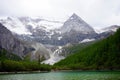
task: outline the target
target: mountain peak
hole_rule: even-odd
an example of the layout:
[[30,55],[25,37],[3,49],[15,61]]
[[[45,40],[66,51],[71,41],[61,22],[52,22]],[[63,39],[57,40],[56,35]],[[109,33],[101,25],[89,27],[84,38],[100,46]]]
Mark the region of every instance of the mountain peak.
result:
[[61,28],[61,32],[64,33],[72,31],[74,31],[84,34],[90,34],[95,33],[93,28],[83,20],[82,21],[82,17],[81,19],[77,14],[73,13],[71,17],[67,20],[66,21],[64,24]]
[[70,18],[71,19],[82,19],[75,13],[74,12]]
[[75,13],[72,14],[73,17],[76,16],[78,17],[79,16]]

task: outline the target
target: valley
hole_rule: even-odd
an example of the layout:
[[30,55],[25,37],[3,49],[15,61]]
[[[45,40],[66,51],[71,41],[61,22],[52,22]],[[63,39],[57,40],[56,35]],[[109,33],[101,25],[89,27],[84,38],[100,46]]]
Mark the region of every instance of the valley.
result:
[[[120,26],[115,25],[99,30],[97,30],[92,27],[83,20],[76,14],[74,13],[64,22],[56,21],[52,21],[39,18],[21,17],[8,17],[5,19],[0,19],[0,52],[1,50],[0,57],[0,62],[1,68],[0,66],[0,71],[9,71],[7,72],[16,71],[28,71],[45,70],[50,71],[51,69],[54,70],[106,70],[118,70],[120,69],[119,60],[120,52],[119,41],[119,30]],[[10,68],[8,70],[8,67],[12,67]]]
[[120,0],[89,0],[91,1],[85,0],[0,0],[0,80],[120,80]]

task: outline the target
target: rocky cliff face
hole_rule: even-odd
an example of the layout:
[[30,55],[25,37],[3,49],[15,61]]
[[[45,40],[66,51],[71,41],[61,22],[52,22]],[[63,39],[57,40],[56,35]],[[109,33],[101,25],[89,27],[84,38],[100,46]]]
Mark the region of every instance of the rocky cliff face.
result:
[[23,44],[22,42],[15,38],[9,30],[0,23],[0,46],[8,51],[13,53],[21,57],[22,57],[27,53],[33,49],[29,47],[28,46]]
[[22,58],[27,55],[30,55],[31,60],[38,60],[38,55],[42,57],[39,58],[43,57],[42,58],[44,57],[44,59],[48,59],[50,57],[49,53],[51,52],[45,48],[42,44],[34,42],[28,42],[30,41],[26,42],[21,40],[19,40],[14,36],[12,34],[9,30],[0,23],[0,48],[4,48],[5,49],[9,52],[17,55]]

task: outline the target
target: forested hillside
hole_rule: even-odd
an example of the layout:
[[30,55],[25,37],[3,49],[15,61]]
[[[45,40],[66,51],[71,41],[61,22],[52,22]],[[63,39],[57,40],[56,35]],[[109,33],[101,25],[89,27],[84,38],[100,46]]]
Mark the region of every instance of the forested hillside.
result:
[[54,68],[57,69],[73,69],[88,70],[113,70],[114,68],[114,70],[118,69],[116,70],[120,69],[120,29],[118,29],[116,33],[107,38],[97,42],[89,46],[88,46],[82,50],[79,51],[74,54],[67,57],[66,59],[62,60],[54,65]]
[[0,48],[0,72],[12,72],[16,71],[14,72],[19,71],[39,71],[37,70],[42,71],[50,71],[51,69],[52,68],[48,65],[42,64],[40,64],[40,60],[38,61],[27,61],[22,59],[18,56],[9,52],[6,50],[2,48]]

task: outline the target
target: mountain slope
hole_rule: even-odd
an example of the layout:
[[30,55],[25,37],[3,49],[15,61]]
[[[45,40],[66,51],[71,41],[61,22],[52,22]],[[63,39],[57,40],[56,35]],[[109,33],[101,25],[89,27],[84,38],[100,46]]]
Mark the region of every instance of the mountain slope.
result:
[[95,33],[94,29],[84,21],[78,16],[74,13],[64,24],[61,28],[61,32],[64,33],[70,32],[70,31],[74,30],[79,32],[83,34],[90,34]]
[[64,46],[62,49],[62,52],[58,54],[61,56],[67,57],[68,56],[75,53],[79,52],[86,47],[96,42],[92,41],[92,42],[88,42],[77,44],[73,44],[72,46],[72,44],[68,46]]
[[20,60],[22,59],[18,56],[14,54],[9,52],[6,50],[2,48],[0,48],[0,61],[7,59],[14,60]]
[[33,41],[41,43],[46,45],[47,44],[57,46],[61,46],[65,45],[69,43],[80,43],[81,41],[88,40],[95,40],[108,37],[110,35],[114,33],[113,31],[117,30],[120,27],[115,25],[101,30],[96,32],[95,32],[93,28],[83,20],[77,15],[74,13],[73,15],[68,18],[65,22],[53,21],[48,20],[44,19],[42,19],[39,17],[34,18],[28,17],[8,17],[5,19],[0,19],[0,22],[8,29],[18,38],[22,40],[29,41]]
[[96,39],[94,38],[98,35],[97,34],[91,26],[89,25],[78,16],[79,15],[73,14],[68,20],[63,23],[65,24],[61,27],[60,32],[61,30],[61,38],[62,36],[61,40],[64,44],[71,43],[78,43],[84,40],[85,39]]
[[86,70],[91,69],[103,69],[101,70],[106,69],[120,69],[120,63],[119,65],[120,59],[120,29],[118,29],[118,31],[113,35],[112,35],[106,39],[104,39],[95,43],[94,44],[89,46],[78,52],[75,52],[77,53],[70,56],[65,59],[60,61],[61,62],[56,63],[55,66],[57,66],[58,69],[81,69],[83,70],[88,69]]
[[35,32],[35,30],[39,28],[39,29],[46,30],[44,31],[49,32],[49,31],[60,27],[64,24],[61,22],[57,21],[53,21],[42,19],[38,17],[37,18],[25,17],[8,17],[5,19],[0,19],[0,21],[3,25],[7,27],[7,30],[8,28],[11,32],[21,35],[25,34],[23,35],[32,35],[33,32]]
[[11,52],[21,57],[22,57],[27,53],[33,50],[28,46],[24,44],[19,40],[15,38],[9,30],[0,23],[0,47],[6,49],[7,51],[11,53]]
[[50,58],[49,57],[49,55],[50,51],[44,47],[45,46],[41,44],[36,42],[28,41],[27,42],[23,40],[20,40],[13,35],[8,29],[1,24],[0,25],[0,47],[7,50],[7,51],[16,55],[17,55],[22,58],[26,56],[27,55],[31,55],[30,58],[30,60],[38,60],[38,56],[36,55],[39,55],[45,58],[46,59]]
[[101,33],[110,32],[108,33],[112,32],[116,32],[118,28],[119,30],[120,26],[116,25],[113,25],[111,26],[97,30],[95,28],[96,32],[96,33],[100,34]]
[[[79,43],[79,41],[81,41],[87,38],[88,39],[94,39],[96,34],[93,28],[80,18],[78,15],[74,14],[73,14],[70,18],[63,23],[64,22],[54,21],[53,21],[42,19],[38,17],[39,18],[22,17],[9,17],[6,19],[1,19],[0,22],[5,25],[8,29],[14,33],[17,33],[13,35],[17,35],[18,38],[22,40],[29,41],[34,41],[39,42],[43,44],[48,44],[57,46],[66,45],[68,43]],[[72,36],[74,35],[74,36],[72,39],[71,36]]]
[[[38,60],[38,56],[40,55],[44,57],[45,59],[49,59],[50,58],[52,53],[57,53],[57,56],[52,55],[55,59],[54,58],[53,62],[59,61],[57,60],[59,56],[60,58],[61,56],[58,54],[59,50],[59,46],[62,47],[61,46],[63,47],[68,44],[72,44],[85,43],[90,41],[99,40],[105,38],[114,33],[114,32],[109,31],[99,34],[96,33],[93,28],[78,16],[79,15],[73,14],[69,19],[64,22],[64,24],[58,21],[51,21],[39,18],[21,17],[9,17],[6,19],[1,19],[0,22],[2,22],[2,24],[6,25],[5,27],[11,31],[12,31],[12,36],[13,34],[14,38],[18,38],[18,43],[21,39],[20,44],[24,44],[23,47],[19,49],[19,50],[15,50],[13,46],[14,43],[11,41],[10,40],[11,44],[9,46],[8,42],[8,38],[5,38],[5,40],[6,42],[3,41],[3,44],[8,44],[7,48],[5,47],[2,48],[8,49],[8,47],[11,46],[10,52],[11,51],[13,51],[13,53],[18,53],[18,52],[21,49],[22,49],[23,52],[24,50],[24,54],[20,52],[19,53],[22,54],[22,56],[27,53],[29,52],[29,54],[27,56],[31,57],[32,61],[33,59]],[[65,58],[68,54],[69,56],[69,53],[65,53]],[[109,27],[111,28],[107,30],[113,29],[113,27]],[[16,44],[19,46],[20,45],[16,43],[16,40],[15,43]],[[27,44],[26,44],[27,42],[31,42]],[[60,52],[61,52],[61,48],[60,50]],[[55,51],[58,50],[58,52]],[[25,47],[27,46],[28,48]],[[7,34],[6,36],[8,36]],[[64,53],[62,54],[64,55]],[[16,49],[16,46],[15,47]],[[34,51],[31,51],[32,50]],[[60,60],[61,58],[59,59]]]

